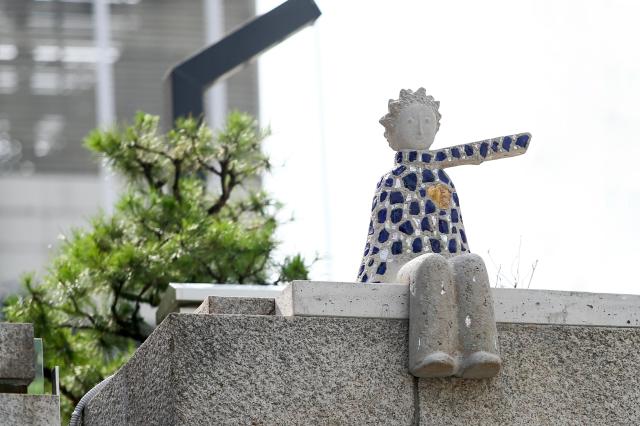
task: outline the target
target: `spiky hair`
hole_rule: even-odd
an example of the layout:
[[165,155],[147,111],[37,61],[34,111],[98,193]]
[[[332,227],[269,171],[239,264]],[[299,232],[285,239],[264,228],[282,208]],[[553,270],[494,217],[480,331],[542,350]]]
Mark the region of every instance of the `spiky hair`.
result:
[[436,132],[440,126],[441,113],[440,115],[439,110],[440,102],[435,100],[432,95],[426,95],[425,89],[421,87],[415,92],[409,89],[401,89],[397,100],[391,99],[388,102],[388,108],[389,112],[378,121],[385,127],[385,138],[388,138],[395,125],[395,123],[400,112],[406,107],[415,103],[423,104],[431,107],[434,112],[436,119]]

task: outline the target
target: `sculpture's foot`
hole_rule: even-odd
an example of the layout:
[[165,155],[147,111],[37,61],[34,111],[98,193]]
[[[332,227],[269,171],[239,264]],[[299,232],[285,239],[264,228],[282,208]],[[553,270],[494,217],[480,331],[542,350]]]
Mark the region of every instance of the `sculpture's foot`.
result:
[[434,352],[425,357],[415,364],[410,370],[411,374],[417,377],[426,378],[444,377],[451,376],[456,372],[456,360],[451,356],[443,352]]
[[501,359],[498,355],[484,351],[478,351],[463,359],[461,371],[459,375],[463,378],[470,378],[477,379],[493,377],[498,374],[501,366]]

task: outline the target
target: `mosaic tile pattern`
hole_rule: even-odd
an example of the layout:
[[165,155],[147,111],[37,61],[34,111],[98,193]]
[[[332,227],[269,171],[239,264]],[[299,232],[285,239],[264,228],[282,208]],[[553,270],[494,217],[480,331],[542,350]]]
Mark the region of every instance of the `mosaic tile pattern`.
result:
[[[425,253],[438,253],[447,257],[470,252],[460,208],[460,201],[453,182],[443,169],[466,164],[479,164],[485,161],[520,155],[528,148],[530,134],[522,133],[431,151],[404,150],[396,152],[394,168],[380,179],[372,203],[372,211],[367,240],[357,279],[361,282],[391,282],[396,276],[387,276],[388,269],[397,270],[397,266]],[[389,267],[395,263],[395,268]]]

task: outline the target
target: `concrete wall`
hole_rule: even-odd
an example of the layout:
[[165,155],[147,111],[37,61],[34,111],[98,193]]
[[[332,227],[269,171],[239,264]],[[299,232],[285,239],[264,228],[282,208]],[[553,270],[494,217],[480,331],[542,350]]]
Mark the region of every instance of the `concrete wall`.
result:
[[637,385],[637,372],[640,367],[640,328],[551,325],[499,324],[500,346],[505,366],[497,378],[479,381],[459,379],[418,380],[407,373],[407,320],[398,319],[171,314],[88,406],[85,421],[87,425],[126,424],[407,424],[461,424],[640,424],[640,389]]
[[23,273],[36,270],[40,272],[52,253],[52,249],[60,242],[59,235],[66,234],[72,226],[82,226],[86,223],[85,219],[97,213],[101,188],[97,176],[75,175],[37,175],[29,177],[5,176],[0,179],[0,262],[0,299],[18,289],[18,279]]

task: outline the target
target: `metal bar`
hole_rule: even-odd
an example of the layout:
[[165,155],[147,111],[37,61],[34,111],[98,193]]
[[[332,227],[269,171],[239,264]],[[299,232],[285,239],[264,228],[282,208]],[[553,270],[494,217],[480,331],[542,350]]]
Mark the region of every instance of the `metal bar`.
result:
[[52,383],[52,395],[60,395],[60,385],[59,370],[59,366],[55,366],[53,370],[52,371],[52,375],[51,379]]
[[203,113],[203,91],[216,81],[226,77],[261,53],[277,44],[306,26],[311,24],[320,16],[321,12],[313,0],[289,0],[269,12],[256,18],[218,42],[206,48],[173,67],[165,78],[165,116],[172,124],[179,117],[193,116],[201,117]]

